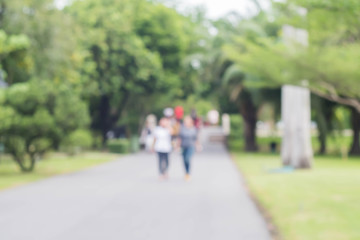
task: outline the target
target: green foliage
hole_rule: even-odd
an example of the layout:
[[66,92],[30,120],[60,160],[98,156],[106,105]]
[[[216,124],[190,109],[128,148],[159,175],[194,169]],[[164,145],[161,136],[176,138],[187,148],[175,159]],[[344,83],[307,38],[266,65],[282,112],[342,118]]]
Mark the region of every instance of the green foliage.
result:
[[[0,134],[5,142],[6,148],[20,167],[22,171],[32,171],[34,167],[36,159],[42,155],[52,147],[57,147],[64,138],[77,129],[88,125],[89,121],[86,104],[66,86],[61,85],[56,87],[48,82],[41,82],[33,80],[26,83],[22,83],[14,84],[5,91],[5,98],[3,106],[0,109]],[[25,162],[28,157],[30,162],[27,167]]]
[[113,153],[128,153],[130,150],[130,141],[127,139],[112,139],[107,142],[107,146],[110,152]]
[[69,155],[75,155],[85,150],[89,150],[93,143],[92,133],[87,130],[83,129],[78,129],[71,133],[67,136],[64,139],[61,144],[61,148],[65,150]]
[[189,36],[183,33],[184,31],[184,24],[188,21],[174,10],[160,4],[152,5],[142,4],[141,14],[139,14],[135,20],[135,28],[139,36],[141,36],[147,48],[158,53],[161,57],[164,69],[178,70],[185,53],[188,43]]
[[360,91],[358,82],[359,76],[358,68],[355,63],[360,50],[360,44],[359,39],[360,35],[358,19],[359,15],[354,9],[359,9],[360,5],[357,1],[349,1],[345,4],[333,1],[307,0],[294,0],[283,4],[279,3],[275,6],[281,5],[280,12],[285,16],[282,20],[282,24],[289,24],[300,15],[297,5],[306,7],[307,13],[306,17],[302,17],[306,23],[301,26],[309,32],[309,46],[303,46],[295,42],[286,41],[281,31],[271,38],[258,37],[254,40],[241,36],[234,45],[226,47],[227,54],[248,73],[254,76],[260,80],[258,84],[268,87],[280,86],[286,84],[303,85],[306,78],[307,84],[312,91],[324,98],[357,108],[360,112]]
[[86,71],[88,78],[96,84],[98,88],[91,97],[91,104],[92,126],[105,137],[107,132],[119,124],[127,124],[130,133],[137,133],[139,122],[133,119],[138,119],[147,112],[153,111],[157,101],[168,100],[182,92],[178,90],[182,83],[179,77],[181,62],[186,53],[188,44],[188,37],[186,25],[187,19],[179,14],[174,10],[154,2],[142,0],[133,1],[127,0],[120,1],[112,0],[103,1],[89,0],[87,1],[76,1],[64,10],[73,17],[80,29],[80,41],[83,51],[88,53],[84,63],[93,66],[92,71]]
[[[27,49],[30,47],[30,41],[28,37],[24,34],[12,35],[8,35],[4,30],[0,29],[0,69],[2,78],[8,77],[7,72],[3,70],[4,66],[7,71],[8,64],[7,60],[11,59],[10,63],[20,68],[24,69],[25,72],[31,68],[31,59],[26,54]],[[11,58],[15,55],[20,56],[16,61]]]
[[244,149],[244,132],[243,122],[242,118],[240,114],[233,114],[231,115],[230,116],[230,123],[231,129],[230,134],[228,137],[228,145],[230,150],[233,151],[240,151]]
[[174,102],[174,103],[170,105],[171,107],[182,106],[184,109],[185,114],[190,115],[192,109],[195,109],[199,117],[206,117],[209,111],[217,108],[216,104],[209,100],[201,99],[198,98],[194,95],[190,95],[185,101],[182,100],[178,100]]
[[6,54],[8,54],[14,51],[26,49],[30,46],[30,43],[28,37],[23,34],[19,35],[8,36],[4,30],[0,30],[0,53],[3,57]]
[[350,129],[351,127],[350,125],[351,113],[349,109],[342,106],[339,106],[335,109],[334,114],[334,118],[332,123],[334,127],[334,129],[338,130],[342,131],[340,130]]
[[[14,44],[26,44],[28,48],[24,51],[17,51],[12,53],[2,60],[2,65],[8,76],[6,81],[11,84],[14,83],[27,81],[31,78],[56,80],[58,81],[71,83],[78,88],[80,81],[84,80],[78,71],[82,65],[84,53],[77,50],[77,27],[68,15],[54,6],[54,1],[50,0],[30,0],[26,1],[20,0],[3,0],[1,8],[1,27],[7,34],[17,36],[14,40]],[[24,36],[27,36],[27,41]]]
[[275,144],[276,145],[276,149],[274,149],[276,153],[279,153],[281,148],[282,138],[280,137],[275,136],[272,136],[268,137],[258,137],[258,140],[259,152],[268,153],[272,151],[271,146],[271,144]]
[[240,139],[243,138],[243,122],[242,118],[240,114],[233,114],[231,115],[230,116],[230,121],[231,129],[230,138],[236,139]]
[[[345,136],[342,134],[336,131],[335,131],[328,135],[326,140],[327,142],[327,148],[325,153],[328,155],[332,155],[340,157],[348,154],[348,149],[352,142],[352,137],[350,136]],[[312,140],[312,145],[313,149],[318,149],[320,148],[320,144],[317,138],[313,137]]]
[[229,138],[228,143],[227,142],[229,150],[235,152],[242,152],[245,146],[244,141],[243,139],[233,139]]
[[[228,68],[229,74],[225,74],[225,80],[229,80],[232,75],[237,82],[230,85],[230,95],[234,100],[239,95],[240,103],[247,99],[241,97],[245,89],[250,89],[249,94],[242,96],[251,96],[252,101],[258,106],[265,101],[271,100],[277,108],[279,96],[269,98],[262,94],[262,89],[275,89],[275,93],[279,93],[276,89],[285,84],[309,87],[313,93],[325,99],[360,110],[360,87],[358,83],[359,75],[358,67],[356,63],[360,48],[359,12],[355,10],[360,8],[360,4],[355,1],[332,1],[310,0],[288,0],[274,3],[272,8],[244,21],[235,25],[244,32],[230,40],[224,48],[226,54],[245,75],[245,79],[240,79],[232,67]],[[332,118],[337,117],[333,113],[332,104],[326,103],[324,104],[314,104],[315,109],[313,114],[318,124],[320,132],[319,139],[322,143],[321,151],[325,153],[326,145],[326,134],[332,130]],[[297,36],[284,36],[281,26],[286,24],[294,26],[307,31],[309,35],[308,44],[298,42]],[[266,31],[259,31],[260,27]],[[244,28],[244,24],[249,26]],[[251,102],[247,101],[247,106]]]

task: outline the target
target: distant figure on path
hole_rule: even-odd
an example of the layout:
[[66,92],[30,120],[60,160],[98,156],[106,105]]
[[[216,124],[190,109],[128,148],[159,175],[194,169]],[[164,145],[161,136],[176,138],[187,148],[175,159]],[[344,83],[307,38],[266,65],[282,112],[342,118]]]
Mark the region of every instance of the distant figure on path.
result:
[[190,176],[191,158],[195,150],[198,145],[198,138],[197,129],[195,128],[193,119],[189,116],[188,116],[184,118],[184,123],[180,130],[179,137],[179,146],[181,147],[185,170],[186,174],[185,176],[185,180],[189,181],[190,180]]
[[208,112],[207,116],[208,120],[211,125],[217,125],[219,122],[219,112],[216,110],[212,110]]
[[145,125],[141,133],[140,142],[143,147],[144,145],[145,150],[150,152],[152,150],[154,139],[153,134],[153,130],[156,128],[157,124],[156,116],[152,114],[151,114],[146,117]]
[[194,125],[197,130],[199,131],[201,126],[201,123],[200,118],[199,118],[195,109],[192,109],[191,112],[191,117],[193,120]]
[[168,177],[169,157],[169,153],[170,153],[172,149],[171,138],[171,130],[169,120],[165,118],[161,118],[159,122],[159,126],[154,129],[154,136],[153,151],[157,153],[158,154],[159,164],[160,178],[163,179],[167,179]]
[[184,110],[182,106],[176,106],[174,110],[176,120],[179,122],[181,122],[183,118],[184,112]]

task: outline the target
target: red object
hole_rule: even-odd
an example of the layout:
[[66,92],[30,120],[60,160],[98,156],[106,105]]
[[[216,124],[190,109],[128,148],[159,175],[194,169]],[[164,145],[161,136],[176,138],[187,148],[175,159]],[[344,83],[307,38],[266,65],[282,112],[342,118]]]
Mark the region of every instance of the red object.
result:
[[198,118],[197,117],[194,121],[194,124],[195,128],[200,129],[201,123],[200,119]]
[[176,106],[174,110],[175,114],[175,117],[177,120],[181,120],[183,118],[184,114],[184,112],[183,107],[179,106],[177,106],[177,108]]

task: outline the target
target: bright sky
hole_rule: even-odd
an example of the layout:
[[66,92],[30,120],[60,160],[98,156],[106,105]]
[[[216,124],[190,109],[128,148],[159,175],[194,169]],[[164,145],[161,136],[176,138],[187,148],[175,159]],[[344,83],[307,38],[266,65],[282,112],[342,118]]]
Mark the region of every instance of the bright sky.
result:
[[[208,17],[215,19],[220,17],[226,14],[227,13],[234,11],[241,13],[245,15],[252,15],[250,14],[256,10],[255,6],[252,2],[251,0],[180,0],[178,1],[182,4],[180,5],[191,6],[202,5],[206,7],[208,13]],[[264,6],[266,6],[268,1],[269,0],[260,0],[259,2]]]
[[[251,15],[256,9],[254,3],[250,0],[166,0],[171,3],[175,3],[183,9],[185,9],[188,7],[192,7],[202,5],[206,8],[208,13],[208,17],[215,19],[225,15],[227,13],[234,11],[238,12],[244,15]],[[69,0],[55,0],[59,8],[64,7]],[[270,0],[257,0],[261,5],[266,8],[269,4]]]

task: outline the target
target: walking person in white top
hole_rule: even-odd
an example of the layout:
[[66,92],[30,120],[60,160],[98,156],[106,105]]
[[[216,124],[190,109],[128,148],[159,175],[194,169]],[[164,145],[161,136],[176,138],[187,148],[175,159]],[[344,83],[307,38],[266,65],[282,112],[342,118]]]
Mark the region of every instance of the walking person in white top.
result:
[[153,152],[157,152],[159,160],[159,164],[160,178],[163,179],[167,179],[168,177],[169,157],[169,153],[170,153],[172,149],[171,138],[171,131],[169,119],[163,118],[159,120],[159,126],[154,129],[154,137]]

